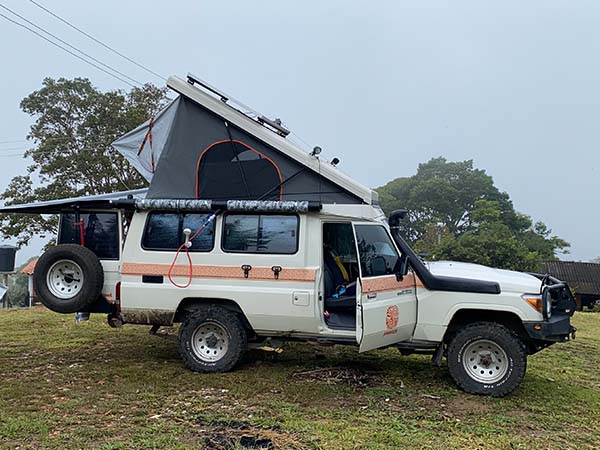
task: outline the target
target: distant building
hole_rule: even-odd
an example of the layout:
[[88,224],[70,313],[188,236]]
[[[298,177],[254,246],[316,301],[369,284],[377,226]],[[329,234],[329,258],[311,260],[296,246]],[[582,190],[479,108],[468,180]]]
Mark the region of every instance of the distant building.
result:
[[580,310],[586,306],[592,307],[594,303],[600,299],[600,264],[595,263],[564,261],[546,261],[542,263],[542,273],[547,273],[559,279],[568,283],[570,287],[574,290],[578,309]]

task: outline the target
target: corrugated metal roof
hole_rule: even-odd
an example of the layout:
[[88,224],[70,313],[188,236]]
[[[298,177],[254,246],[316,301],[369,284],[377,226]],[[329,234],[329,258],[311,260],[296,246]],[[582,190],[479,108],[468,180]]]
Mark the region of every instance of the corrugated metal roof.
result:
[[578,294],[600,295],[600,264],[583,262],[563,261],[544,261],[542,264],[543,273],[547,273],[563,281],[566,281],[573,290]]
[[33,275],[35,266],[39,258],[35,258],[30,261],[27,264],[20,272],[23,274],[29,275]]

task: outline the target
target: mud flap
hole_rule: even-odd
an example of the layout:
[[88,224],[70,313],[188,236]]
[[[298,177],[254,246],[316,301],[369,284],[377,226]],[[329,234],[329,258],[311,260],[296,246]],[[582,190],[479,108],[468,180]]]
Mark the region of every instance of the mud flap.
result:
[[444,351],[444,344],[440,343],[437,347],[433,355],[432,356],[431,362],[433,366],[437,367],[441,367]]

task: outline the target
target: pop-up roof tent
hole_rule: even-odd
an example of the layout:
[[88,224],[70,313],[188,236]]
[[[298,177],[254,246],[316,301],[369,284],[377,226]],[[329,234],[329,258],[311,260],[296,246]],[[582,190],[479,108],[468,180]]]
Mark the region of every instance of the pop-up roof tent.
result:
[[286,137],[289,132],[280,125],[253,112],[242,112],[233,105],[241,105],[209,85],[190,75],[187,82],[175,77],[169,79],[167,85],[181,95],[156,116],[114,142],[113,146],[127,158],[151,184],[146,199],[258,200],[288,200],[317,201],[321,203],[366,204],[376,203],[376,193],[345,175],[330,164],[297,148]]
[[285,137],[290,133],[277,122],[268,119],[195,77],[188,75],[188,82],[175,77],[169,78],[167,86],[181,94],[154,117],[117,140],[113,144],[151,184],[147,189],[0,207],[0,213],[32,213],[51,214],[75,208],[90,208],[101,209],[124,208],[209,209],[218,205],[222,209],[304,210],[319,209],[323,203],[378,205],[377,193],[348,177],[328,162],[298,148]]

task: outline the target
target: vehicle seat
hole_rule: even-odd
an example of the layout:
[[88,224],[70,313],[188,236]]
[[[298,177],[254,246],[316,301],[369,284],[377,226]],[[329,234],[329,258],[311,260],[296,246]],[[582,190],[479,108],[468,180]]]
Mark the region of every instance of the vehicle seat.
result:
[[344,278],[344,274],[336,261],[332,251],[328,248],[324,248],[324,275],[325,309],[329,311],[354,310],[356,306],[356,282],[349,282]]

